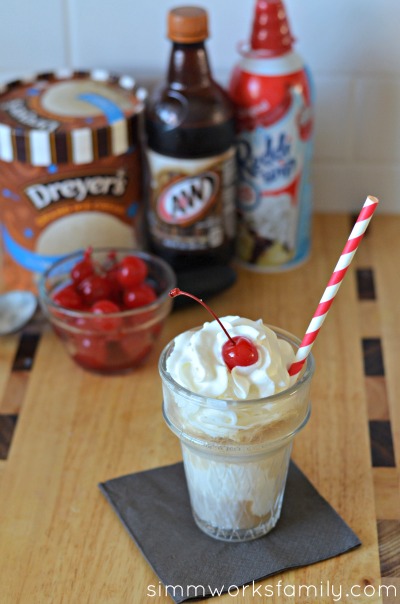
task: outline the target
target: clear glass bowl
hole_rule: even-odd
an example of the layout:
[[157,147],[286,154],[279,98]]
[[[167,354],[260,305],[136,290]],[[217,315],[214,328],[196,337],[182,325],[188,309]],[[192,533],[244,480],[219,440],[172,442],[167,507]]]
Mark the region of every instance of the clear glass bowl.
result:
[[128,255],[137,256],[146,262],[148,269],[147,281],[156,291],[157,299],[150,304],[130,310],[125,310],[115,313],[98,315],[87,311],[73,310],[62,307],[53,300],[53,296],[56,291],[71,283],[70,272],[77,262],[84,258],[84,250],[76,252],[56,262],[40,276],[38,284],[39,300],[44,313],[50,322],[55,332],[61,339],[70,355],[77,364],[85,369],[102,374],[114,374],[128,372],[143,362],[151,351],[155,342],[159,336],[166,318],[172,308],[172,301],[168,294],[176,284],[176,277],[171,267],[159,257],[147,253],[129,249],[115,248],[99,248],[93,250],[92,257],[94,263],[104,264],[109,256],[110,252],[115,252],[117,261]]

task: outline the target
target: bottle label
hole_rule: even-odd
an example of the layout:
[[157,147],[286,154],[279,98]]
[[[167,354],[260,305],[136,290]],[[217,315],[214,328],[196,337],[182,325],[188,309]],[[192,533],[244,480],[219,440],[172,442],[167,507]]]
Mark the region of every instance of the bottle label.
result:
[[237,150],[239,181],[238,188],[238,212],[239,216],[237,254],[240,260],[258,270],[280,270],[296,265],[307,256],[309,244],[308,228],[311,198],[309,180],[309,165],[311,157],[311,138],[312,120],[311,109],[300,86],[293,85],[286,88],[285,94],[274,108],[265,100],[251,106],[243,106],[238,109],[239,134],[237,140]]
[[235,152],[233,147],[226,152],[217,156],[193,160],[172,158],[149,150],[148,155],[151,177],[151,200],[148,220],[151,237],[157,244],[170,249],[186,251],[205,250],[221,246],[227,238],[232,239],[235,234],[235,197],[236,175]]
[[1,161],[2,177],[0,188],[0,198],[3,213],[1,231],[2,244],[5,252],[3,260],[3,275],[7,289],[32,287],[34,273],[41,273],[50,267],[54,262],[67,254],[90,245],[94,247],[114,246],[127,247],[141,247],[142,241],[141,231],[143,210],[141,199],[140,157],[131,153],[99,160],[95,164],[76,166],[61,164],[50,168],[25,166],[19,162],[7,163]]

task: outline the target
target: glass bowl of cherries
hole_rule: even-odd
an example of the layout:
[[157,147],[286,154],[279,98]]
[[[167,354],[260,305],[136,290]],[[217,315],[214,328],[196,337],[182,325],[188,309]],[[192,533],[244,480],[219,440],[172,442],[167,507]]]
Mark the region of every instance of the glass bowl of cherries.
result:
[[127,249],[89,248],[85,251],[77,251],[56,262],[40,276],[38,286],[39,298],[43,311],[75,362],[85,369],[102,374],[115,374],[128,372],[143,362],[150,352],[161,331],[166,318],[171,310],[172,301],[168,293],[176,284],[176,277],[170,266],[160,258],[151,254]]

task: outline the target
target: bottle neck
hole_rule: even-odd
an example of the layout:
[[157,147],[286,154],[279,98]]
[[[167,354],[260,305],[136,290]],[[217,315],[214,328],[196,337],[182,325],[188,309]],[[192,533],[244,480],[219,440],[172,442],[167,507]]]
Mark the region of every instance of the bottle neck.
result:
[[169,84],[176,88],[205,87],[211,83],[211,73],[204,42],[189,44],[173,43],[167,76]]

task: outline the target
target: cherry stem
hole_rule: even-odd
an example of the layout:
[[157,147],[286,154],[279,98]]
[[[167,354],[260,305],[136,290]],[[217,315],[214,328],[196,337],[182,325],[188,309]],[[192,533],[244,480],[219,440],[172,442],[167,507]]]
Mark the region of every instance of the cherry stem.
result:
[[233,345],[237,345],[236,344],[235,340],[231,337],[226,329],[218,317],[210,307],[201,299],[187,292],[183,291],[178,288],[174,288],[169,292],[169,296],[172,298],[182,295],[189,297],[196,301],[204,307],[215,319],[219,324],[229,340],[231,341]]

